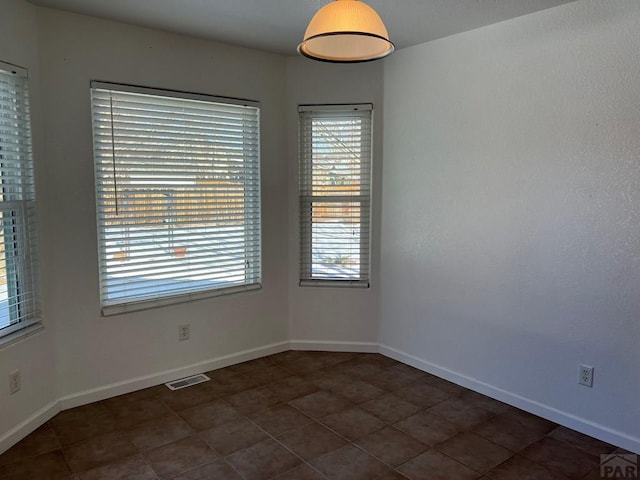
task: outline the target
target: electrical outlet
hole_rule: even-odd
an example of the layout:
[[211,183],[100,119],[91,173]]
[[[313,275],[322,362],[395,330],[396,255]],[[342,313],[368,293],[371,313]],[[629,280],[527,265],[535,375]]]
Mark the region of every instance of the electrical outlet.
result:
[[179,325],[179,341],[189,340],[190,336],[190,324]]
[[585,386],[592,388],[593,386],[593,380],[594,368],[590,366],[584,365],[580,365],[579,370],[579,379],[578,383]]
[[18,392],[21,388],[21,378],[19,369],[14,371],[10,373],[9,374],[9,391],[11,395],[12,395]]

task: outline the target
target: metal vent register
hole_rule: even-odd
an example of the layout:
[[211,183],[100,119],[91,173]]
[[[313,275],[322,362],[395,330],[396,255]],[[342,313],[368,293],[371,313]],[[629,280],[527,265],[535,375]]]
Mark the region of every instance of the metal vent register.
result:
[[172,381],[165,384],[169,389],[173,390],[177,390],[181,389],[202,383],[210,380],[210,378],[203,374],[196,375]]

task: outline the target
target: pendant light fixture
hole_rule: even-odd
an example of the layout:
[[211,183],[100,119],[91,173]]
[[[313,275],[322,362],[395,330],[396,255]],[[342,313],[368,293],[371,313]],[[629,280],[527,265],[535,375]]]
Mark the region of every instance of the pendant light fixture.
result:
[[338,63],[352,63],[372,61],[385,57],[394,51],[394,44],[389,40],[389,36],[386,28],[380,17],[373,8],[359,0],[334,0],[318,11],[311,20],[305,33],[303,42],[298,46],[298,53],[315,60]]

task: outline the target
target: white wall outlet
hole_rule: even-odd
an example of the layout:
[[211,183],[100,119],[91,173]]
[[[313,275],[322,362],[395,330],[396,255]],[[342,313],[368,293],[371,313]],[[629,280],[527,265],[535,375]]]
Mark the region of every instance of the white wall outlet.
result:
[[10,373],[9,374],[9,391],[11,395],[12,395],[18,392],[21,388],[21,378],[19,369],[14,371]]
[[190,324],[179,325],[179,341],[189,340],[190,336]]
[[593,380],[594,368],[590,366],[584,365],[580,365],[579,370],[579,384],[592,388],[593,386]]

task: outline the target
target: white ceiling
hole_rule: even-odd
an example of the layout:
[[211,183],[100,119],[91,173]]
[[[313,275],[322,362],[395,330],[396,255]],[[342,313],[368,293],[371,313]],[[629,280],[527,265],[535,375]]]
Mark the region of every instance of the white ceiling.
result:
[[[31,0],[34,4],[56,8],[119,21],[241,45],[284,54],[294,54],[308,22],[316,11],[330,0]],[[571,2],[576,0],[365,0],[380,13],[388,29],[392,40],[398,48],[418,44]]]

